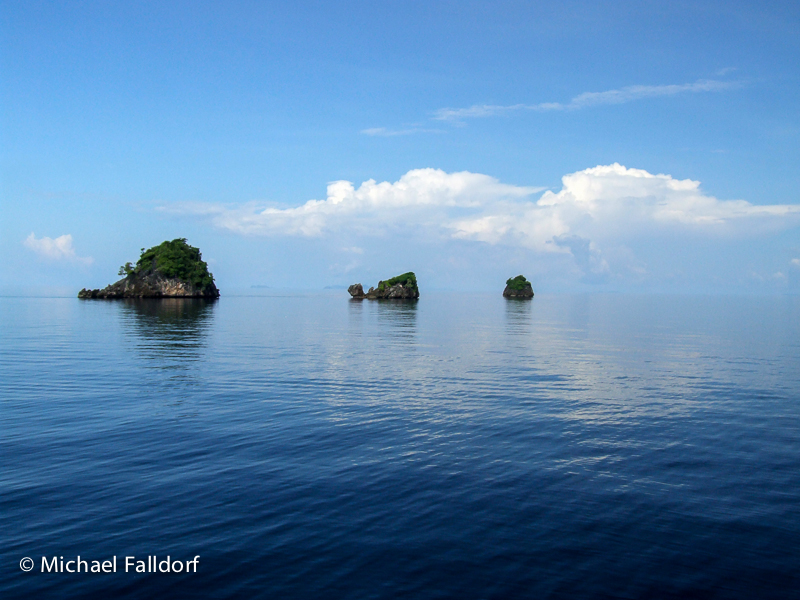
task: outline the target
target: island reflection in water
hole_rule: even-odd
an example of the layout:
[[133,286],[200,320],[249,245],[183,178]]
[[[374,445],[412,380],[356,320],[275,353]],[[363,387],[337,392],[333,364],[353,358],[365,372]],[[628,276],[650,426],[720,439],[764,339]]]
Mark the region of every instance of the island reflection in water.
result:
[[394,299],[390,300],[375,300],[378,319],[380,323],[391,327],[392,334],[404,338],[412,338],[416,332],[418,300]]
[[160,299],[128,299],[119,301],[124,333],[133,343],[137,356],[146,361],[149,367],[161,370],[174,370],[177,377],[184,377],[192,364],[202,359],[207,344],[208,332],[213,320],[217,300],[189,298],[162,298]]
[[514,335],[524,335],[530,333],[531,320],[533,299],[525,298],[505,298],[506,322],[507,333]]
[[348,310],[350,325],[350,334],[360,336],[365,325],[365,320],[372,322],[383,330],[382,339],[391,343],[395,342],[406,343],[413,340],[417,332],[417,314],[419,301],[415,299],[365,300],[351,299],[348,304]]

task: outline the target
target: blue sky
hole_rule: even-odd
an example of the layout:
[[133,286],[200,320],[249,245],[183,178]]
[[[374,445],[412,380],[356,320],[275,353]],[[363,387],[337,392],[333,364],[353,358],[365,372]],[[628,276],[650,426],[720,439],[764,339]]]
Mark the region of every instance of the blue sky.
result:
[[551,291],[800,292],[800,6],[795,2],[440,2],[223,2],[6,2],[0,2],[0,232],[0,288],[99,287],[114,281],[119,264],[138,258],[139,249],[181,236],[202,250],[222,290],[259,285],[318,288],[360,282],[369,285],[399,272],[414,270],[427,288],[498,289],[510,275],[527,274],[538,293]]

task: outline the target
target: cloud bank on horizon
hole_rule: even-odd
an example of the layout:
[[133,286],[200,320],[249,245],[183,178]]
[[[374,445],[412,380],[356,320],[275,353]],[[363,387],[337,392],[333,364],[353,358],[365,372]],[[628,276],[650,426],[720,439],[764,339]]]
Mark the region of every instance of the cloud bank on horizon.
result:
[[217,227],[242,234],[255,235],[299,235],[316,237],[335,232],[341,233],[347,231],[367,235],[384,235],[389,231],[403,228],[420,229],[437,228],[458,213],[477,211],[504,201],[523,199],[544,188],[515,186],[501,183],[495,178],[486,175],[467,172],[447,173],[437,169],[428,168],[411,170],[394,183],[371,180],[364,182],[357,188],[349,181],[335,181],[328,184],[326,200],[310,200],[298,207],[281,209],[271,207],[260,209],[253,203],[240,206],[228,206],[203,203],[180,203],[158,207],[159,211],[175,214],[195,215],[207,218]]
[[[162,213],[203,218],[218,228],[249,236],[372,239],[435,241],[444,245],[450,241],[521,248],[542,255],[571,255],[585,282],[603,282],[612,271],[622,269],[633,274],[645,272],[646,267],[629,248],[658,237],[667,248],[672,240],[689,236],[720,239],[757,238],[800,225],[800,204],[757,205],[743,200],[720,200],[703,192],[699,182],[614,164],[590,168],[563,176],[561,191],[545,191],[535,199],[541,188],[504,184],[492,176],[464,171],[452,173],[430,168],[410,170],[395,182],[367,180],[356,188],[349,180],[329,183],[325,200],[311,200],[295,208],[260,207],[253,203],[235,206],[203,203],[180,203],[158,207]],[[616,257],[610,266],[607,253]]]
[[578,234],[607,239],[646,235],[659,231],[680,231],[722,235],[755,235],[796,225],[800,219],[800,204],[755,205],[744,200],[721,200],[702,193],[699,181],[674,179],[671,175],[656,174],[615,164],[590,168],[563,176],[561,191],[546,190],[536,201],[531,197],[544,188],[505,184],[490,176],[466,171],[451,173],[431,168],[411,170],[394,183],[369,180],[356,187],[349,181],[334,181],[327,185],[327,199],[308,201],[300,206],[287,208],[259,207],[254,202],[236,206],[205,203],[177,203],[159,206],[157,210],[163,213],[207,218],[215,227],[246,235],[321,237],[334,232],[381,236],[395,230],[438,230],[442,236],[495,244],[518,245],[545,252],[560,251],[551,244],[558,236]]

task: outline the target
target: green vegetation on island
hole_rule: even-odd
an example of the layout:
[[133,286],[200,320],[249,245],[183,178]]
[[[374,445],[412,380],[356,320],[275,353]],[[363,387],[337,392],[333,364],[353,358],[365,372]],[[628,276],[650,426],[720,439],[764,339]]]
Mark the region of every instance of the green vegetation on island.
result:
[[532,285],[526,279],[523,275],[519,275],[508,279],[506,283],[509,289],[513,290],[520,291]]
[[534,296],[532,285],[523,275],[519,275],[508,279],[506,283],[506,287],[503,292],[503,296],[509,298],[524,298],[528,299]]
[[379,281],[377,289],[371,287],[368,292],[364,293],[363,286],[359,283],[349,286],[348,291],[353,299],[391,299],[395,300],[406,299],[418,299],[420,295],[416,277],[413,272],[408,272],[401,275],[385,280]]
[[378,291],[382,292],[386,289],[398,284],[402,285],[407,289],[413,291],[418,292],[417,280],[414,272],[408,272],[392,278],[388,280],[379,282],[378,287]]
[[164,242],[147,250],[142,249],[142,253],[134,268],[130,262],[120,268],[119,275],[141,274],[158,271],[166,277],[175,278],[192,283],[199,288],[206,288],[215,282],[213,276],[208,270],[207,262],[203,261],[199,249],[188,244],[186,238],[180,238]]
[[165,298],[172,297],[195,298],[217,298],[221,295],[215,284],[213,275],[209,272],[207,263],[203,261],[199,249],[188,244],[185,238],[170,240],[146,250],[142,247],[140,257],[134,266],[130,261],[120,267],[118,274],[122,279],[101,289],[82,289],[77,296],[84,299],[147,298]]

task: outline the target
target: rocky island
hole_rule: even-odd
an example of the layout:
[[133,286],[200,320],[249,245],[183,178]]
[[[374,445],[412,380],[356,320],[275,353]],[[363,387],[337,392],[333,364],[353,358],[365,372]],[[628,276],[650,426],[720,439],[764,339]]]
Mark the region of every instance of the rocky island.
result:
[[411,271],[385,281],[379,281],[377,288],[371,288],[365,293],[361,284],[359,283],[351,285],[348,290],[353,299],[415,299],[419,298],[419,291],[415,274]]
[[129,262],[121,267],[118,274],[124,278],[102,289],[81,289],[77,298],[87,299],[155,298],[176,297],[199,298],[218,298],[220,293],[215,284],[213,276],[208,270],[207,263],[202,260],[200,250],[189,245],[185,238],[179,238],[142,251],[136,266]]
[[507,279],[506,286],[503,292],[503,296],[509,298],[533,298],[534,294],[531,283],[522,275],[517,275],[519,276]]

